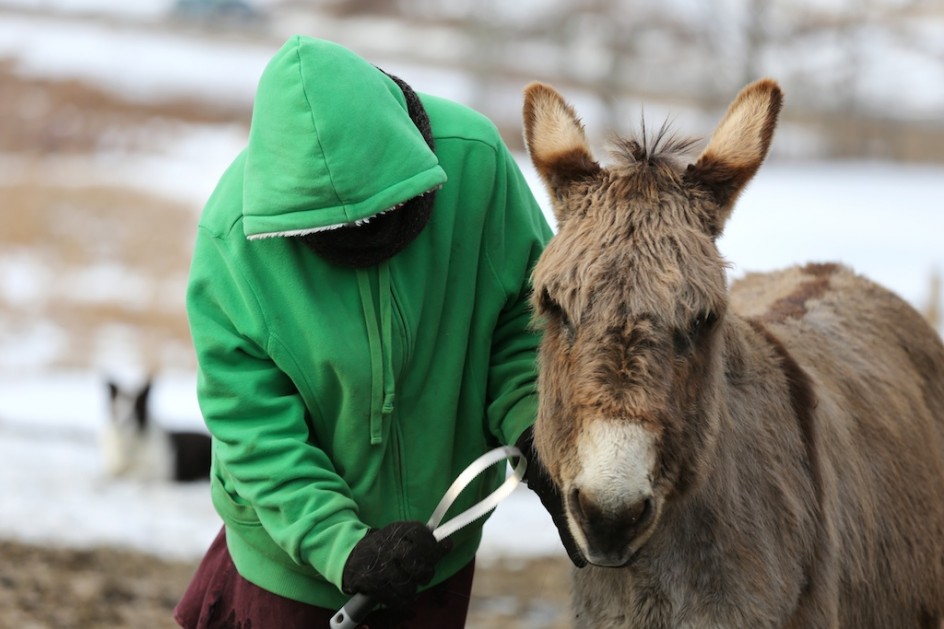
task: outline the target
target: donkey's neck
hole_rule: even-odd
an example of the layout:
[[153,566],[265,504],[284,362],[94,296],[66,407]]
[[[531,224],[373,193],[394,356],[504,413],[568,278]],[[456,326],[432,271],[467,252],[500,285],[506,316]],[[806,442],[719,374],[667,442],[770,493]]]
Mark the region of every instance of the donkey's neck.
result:
[[730,313],[726,316],[720,347],[722,370],[718,436],[709,470],[701,489],[710,493],[717,500],[728,494],[732,502],[743,503],[746,496],[763,497],[764,491],[795,489],[817,503],[820,492],[814,415],[815,395],[811,380],[775,335],[759,322]]
[[[812,389],[805,375],[778,341],[760,325],[729,314],[721,331],[723,373],[717,437],[700,483],[668,508],[661,537],[652,541],[651,558],[672,558],[659,566],[659,572],[674,582],[666,590],[677,592],[680,597],[715,595],[721,600],[741,600],[755,590],[775,591],[778,582],[785,582],[806,570],[812,551],[812,540],[819,523],[818,476],[813,438]],[[677,605],[691,605],[695,601],[683,600]]]
[[812,381],[776,335],[758,320],[743,318],[732,313],[728,318],[725,330],[722,360],[724,367],[724,381],[722,433],[732,436],[727,442],[726,456],[741,460],[745,451],[764,452],[777,466],[764,468],[768,474],[788,472],[791,478],[803,478],[812,483],[813,496],[818,504],[821,497],[821,484],[815,420],[816,395]]

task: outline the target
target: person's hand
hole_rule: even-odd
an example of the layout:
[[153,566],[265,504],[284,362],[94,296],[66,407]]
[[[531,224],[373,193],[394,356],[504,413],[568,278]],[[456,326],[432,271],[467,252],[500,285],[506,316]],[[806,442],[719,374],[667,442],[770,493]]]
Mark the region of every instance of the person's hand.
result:
[[587,561],[578,547],[569,530],[563,500],[559,489],[540,460],[533,446],[533,427],[529,427],[519,438],[515,445],[521,451],[528,463],[524,479],[530,489],[537,494],[542,504],[551,516],[553,522],[557,529],[562,543],[570,559],[577,568],[582,568],[587,565]]
[[433,577],[436,563],[451,550],[452,544],[448,538],[439,543],[431,532],[423,523],[416,521],[398,521],[379,529],[373,529],[355,546],[350,554],[342,574],[343,590],[348,594],[362,593],[368,595],[379,603],[392,608],[402,608],[415,598],[418,588],[429,583]]

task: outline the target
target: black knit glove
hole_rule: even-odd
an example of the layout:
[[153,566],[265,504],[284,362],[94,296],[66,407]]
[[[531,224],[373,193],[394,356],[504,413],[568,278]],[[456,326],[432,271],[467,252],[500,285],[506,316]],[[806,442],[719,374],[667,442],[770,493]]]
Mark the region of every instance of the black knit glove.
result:
[[345,565],[342,576],[343,590],[348,594],[364,593],[379,603],[392,608],[402,608],[414,599],[419,586],[428,584],[434,576],[435,566],[440,559],[451,550],[452,544],[448,538],[439,543],[423,523],[416,521],[401,521],[392,523],[380,529],[372,529],[353,549]]
[[551,516],[567,554],[576,567],[581,568],[587,566],[587,561],[577,546],[568,528],[565,509],[560,491],[556,484],[540,460],[533,446],[533,427],[529,427],[519,438],[515,445],[523,454],[528,464],[524,479],[530,489],[537,494],[542,504]]

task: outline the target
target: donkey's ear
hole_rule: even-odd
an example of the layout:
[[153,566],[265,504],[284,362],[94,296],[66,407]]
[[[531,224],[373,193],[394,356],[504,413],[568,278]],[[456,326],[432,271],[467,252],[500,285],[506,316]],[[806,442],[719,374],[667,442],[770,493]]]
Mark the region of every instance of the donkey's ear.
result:
[[600,171],[601,167],[593,158],[585,135],[584,128],[573,109],[553,87],[535,82],[525,87],[523,113],[525,142],[533,163],[550,194],[558,221],[565,219],[566,210],[560,202],[568,186],[577,181],[592,177]]
[[694,165],[689,167],[688,177],[708,189],[718,203],[720,210],[716,215],[708,217],[708,229],[715,237],[720,234],[731,212],[739,194],[756,173],[768,152],[783,100],[782,93],[777,83],[770,79],[762,79],[745,87],[728,107],[727,111],[712,134],[707,146]]

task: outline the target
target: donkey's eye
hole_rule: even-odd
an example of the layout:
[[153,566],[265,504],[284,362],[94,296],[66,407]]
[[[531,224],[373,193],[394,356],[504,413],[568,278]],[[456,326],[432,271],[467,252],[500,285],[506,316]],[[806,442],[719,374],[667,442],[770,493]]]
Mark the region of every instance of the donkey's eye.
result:
[[690,324],[689,335],[693,341],[697,339],[704,332],[712,328],[717,320],[717,316],[711,312],[704,312],[694,318]]
[[573,342],[576,336],[576,329],[563,307],[552,297],[546,289],[541,293],[540,305],[545,314],[555,320],[561,326],[564,335],[568,342]]
[[674,349],[677,356],[684,356],[690,353],[694,346],[690,336],[684,331],[680,330],[676,330],[673,336]]
[[677,330],[674,336],[674,342],[676,354],[680,355],[684,355],[691,352],[702,335],[713,327],[717,321],[717,316],[711,312],[705,312],[698,315],[692,319],[687,330]]

